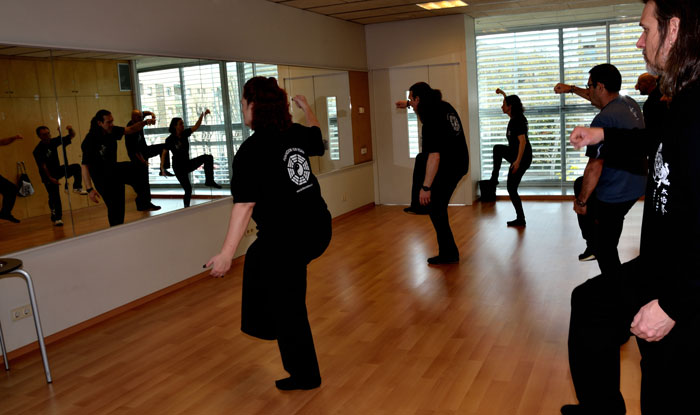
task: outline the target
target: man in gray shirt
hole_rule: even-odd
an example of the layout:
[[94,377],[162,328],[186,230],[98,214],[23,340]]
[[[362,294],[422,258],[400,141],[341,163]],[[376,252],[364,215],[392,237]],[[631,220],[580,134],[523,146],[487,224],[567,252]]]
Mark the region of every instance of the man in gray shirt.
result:
[[[614,163],[603,159],[601,155],[602,144],[587,147],[586,154],[589,158],[583,177],[578,178],[574,185],[576,198],[574,204],[582,234],[587,244],[587,249],[578,258],[582,261],[597,259],[601,270],[604,274],[612,271],[621,265],[617,247],[622,230],[625,215],[639,198],[645,193],[647,159],[643,157],[631,157],[623,162]],[[555,93],[574,93],[588,100],[602,111],[592,120],[591,127],[608,127],[629,129],[636,128],[644,128],[644,121],[639,105],[631,98],[619,94],[622,80],[621,75],[617,68],[610,64],[600,64],[591,69],[586,89],[560,83],[555,86]]]

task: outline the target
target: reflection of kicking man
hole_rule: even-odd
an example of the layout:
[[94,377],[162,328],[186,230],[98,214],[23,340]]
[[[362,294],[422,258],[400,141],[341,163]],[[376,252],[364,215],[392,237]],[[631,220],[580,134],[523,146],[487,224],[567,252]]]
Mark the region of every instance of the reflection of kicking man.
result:
[[[15,223],[21,222],[11,214],[16,199],[17,187],[11,182],[0,175],[0,192],[3,196],[2,208],[0,210],[0,218]],[[20,135],[16,135],[11,137],[0,139],[0,146],[9,145],[15,140],[24,138]]]
[[48,202],[51,213],[51,220],[55,226],[63,226],[62,215],[62,205],[59,187],[59,179],[66,177],[66,181],[69,177],[74,177],[73,187],[73,191],[86,195],[88,193],[82,190],[82,182],[81,169],[79,164],[71,164],[61,165],[58,156],[58,148],[62,145],[65,150],[66,145],[70,145],[72,140],[75,136],[75,132],[69,124],[67,127],[68,134],[63,137],[59,136],[52,138],[48,127],[42,126],[36,128],[36,133],[40,140],[33,152],[43,184],[46,188],[49,198]]
[[[156,120],[150,119],[141,121],[127,127],[114,126],[111,112],[104,110],[99,110],[91,121],[91,127],[81,146],[83,151],[82,172],[89,196],[92,201],[97,203],[101,194],[107,206],[110,227],[124,223],[125,207],[125,184],[129,184],[137,194],[136,200],[137,210],[142,211],[156,210],[160,208],[153,205],[150,200],[150,193],[147,185],[130,162],[117,162],[117,141],[125,134],[132,134],[145,126],[154,124]],[[94,180],[97,191],[91,187]]]

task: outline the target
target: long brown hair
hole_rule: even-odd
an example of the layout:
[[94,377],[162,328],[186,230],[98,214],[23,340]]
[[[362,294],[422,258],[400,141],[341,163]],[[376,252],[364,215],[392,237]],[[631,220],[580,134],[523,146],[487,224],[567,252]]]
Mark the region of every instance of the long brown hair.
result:
[[243,93],[243,97],[249,104],[253,103],[253,118],[251,124],[252,130],[269,130],[282,131],[288,129],[292,124],[292,120],[289,108],[289,103],[286,92],[278,86],[277,80],[273,77],[266,78],[259,76],[249,79],[244,86]]
[[675,17],[679,19],[680,23],[677,37],[669,52],[664,68],[660,87],[662,92],[673,97],[686,87],[700,81],[700,6],[696,0],[642,0],[645,4],[652,2],[656,7],[655,16],[658,24],[659,38],[659,45],[663,44],[667,38],[670,20]]

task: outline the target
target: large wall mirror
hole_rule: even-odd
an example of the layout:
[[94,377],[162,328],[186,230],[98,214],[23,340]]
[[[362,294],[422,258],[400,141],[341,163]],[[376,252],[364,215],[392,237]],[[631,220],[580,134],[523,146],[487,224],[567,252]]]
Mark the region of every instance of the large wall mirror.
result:
[[[241,144],[252,132],[243,123],[240,100],[244,83],[253,76],[274,76],[290,95],[305,94],[319,119],[324,137],[330,144],[324,157],[314,157],[312,168],[319,175],[371,160],[368,88],[366,74],[362,73],[258,63],[176,58],[0,45],[0,139],[23,136],[0,147],[0,175],[16,185],[18,181],[18,162],[23,163],[34,189],[34,195],[16,198],[11,214],[21,222],[0,219],[0,256],[69,237],[108,228],[107,210],[102,198],[97,204],[81,191],[76,178],[83,155],[81,145],[90,130],[91,120],[99,109],[110,110],[116,126],[127,126],[138,109],[147,119],[154,117],[155,123],[144,128],[142,136],[131,136],[129,143],[146,142],[133,148],[147,148],[147,157],[134,157],[123,138],[117,143],[117,161],[141,164],[143,175],[149,183],[152,203],[162,209],[150,210],[137,206],[137,194],[129,185],[125,187],[125,223],[184,208],[187,183],[191,186],[190,206],[229,195],[230,167],[235,153]],[[210,186],[206,163],[188,172],[175,175],[173,153],[167,150],[163,159],[161,151],[179,117],[185,128],[198,127],[188,139],[187,157],[192,160],[204,160],[211,156],[214,182],[222,188]],[[306,123],[303,113],[296,108],[291,108],[294,122]],[[35,153],[43,154],[40,160],[58,160],[61,170],[37,160]],[[207,109],[209,113],[198,126],[199,118]],[[53,180],[44,185],[48,174]],[[351,99],[358,102],[354,111]],[[48,127],[36,133],[39,126]],[[42,142],[41,135],[50,140]]]

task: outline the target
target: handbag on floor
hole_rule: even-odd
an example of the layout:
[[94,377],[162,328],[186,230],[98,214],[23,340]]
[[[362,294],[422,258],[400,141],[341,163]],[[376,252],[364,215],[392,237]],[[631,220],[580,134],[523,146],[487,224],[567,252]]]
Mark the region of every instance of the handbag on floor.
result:
[[26,197],[34,194],[34,189],[32,184],[27,173],[26,168],[24,162],[17,162],[18,180],[18,196]]

